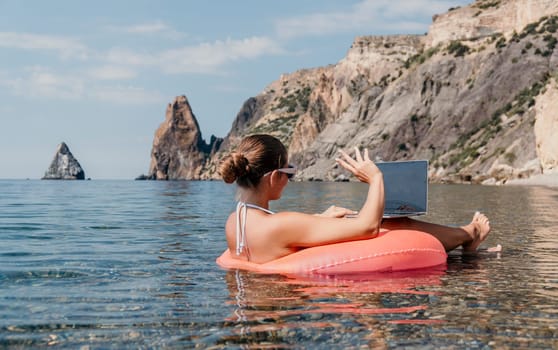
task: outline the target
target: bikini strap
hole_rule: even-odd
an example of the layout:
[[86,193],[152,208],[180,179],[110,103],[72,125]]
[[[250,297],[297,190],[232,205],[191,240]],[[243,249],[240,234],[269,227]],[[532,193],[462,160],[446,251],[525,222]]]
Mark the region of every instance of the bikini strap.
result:
[[[240,255],[244,249],[246,245],[246,239],[245,228],[246,224],[247,208],[246,204],[242,202],[238,202],[236,209],[236,256]],[[246,255],[249,255],[248,251]],[[249,261],[249,256],[248,259]]]
[[265,212],[269,214],[274,214],[274,212],[256,205],[243,202],[239,201],[236,208],[236,256],[240,255],[245,249],[248,260],[250,260],[250,255],[248,247],[247,248],[246,230],[247,208],[251,208],[260,210]]
[[274,212],[265,208],[252,204],[248,203],[244,203],[245,206],[251,208],[260,210],[265,212],[266,213],[271,214],[275,214]]

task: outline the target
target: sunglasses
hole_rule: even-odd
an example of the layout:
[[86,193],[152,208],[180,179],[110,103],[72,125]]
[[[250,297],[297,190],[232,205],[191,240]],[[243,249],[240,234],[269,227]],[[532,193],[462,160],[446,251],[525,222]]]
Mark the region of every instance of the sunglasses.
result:
[[[289,164],[286,168],[282,168],[276,169],[278,171],[287,175],[288,179],[292,179],[296,173],[297,171],[297,167],[293,165]],[[269,172],[263,175],[264,176],[271,174],[271,172]]]

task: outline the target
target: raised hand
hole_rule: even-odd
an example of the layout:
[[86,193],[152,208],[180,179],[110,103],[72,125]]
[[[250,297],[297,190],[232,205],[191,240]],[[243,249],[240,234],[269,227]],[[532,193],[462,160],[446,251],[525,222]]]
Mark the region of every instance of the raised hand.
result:
[[353,158],[345,152],[341,150],[339,151],[342,157],[343,158],[337,158],[335,159],[338,164],[352,173],[361,181],[370,184],[373,178],[377,177],[382,175],[382,174],[378,167],[371,161],[369,157],[368,151],[369,150],[365,149],[362,155],[358,147],[355,147],[355,158]]

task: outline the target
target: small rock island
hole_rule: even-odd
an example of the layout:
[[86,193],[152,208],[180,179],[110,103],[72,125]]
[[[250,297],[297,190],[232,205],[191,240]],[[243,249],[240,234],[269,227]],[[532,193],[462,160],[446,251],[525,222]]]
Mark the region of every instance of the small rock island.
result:
[[85,174],[80,164],[70,151],[65,142],[62,142],[58,147],[53,160],[50,166],[47,170],[42,180],[85,180]]

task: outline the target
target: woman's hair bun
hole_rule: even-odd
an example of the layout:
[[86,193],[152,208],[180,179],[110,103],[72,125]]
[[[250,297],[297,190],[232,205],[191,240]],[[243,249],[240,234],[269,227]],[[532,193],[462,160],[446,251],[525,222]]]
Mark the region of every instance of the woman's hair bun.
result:
[[223,162],[220,168],[220,173],[223,179],[227,183],[232,183],[241,177],[245,176],[250,173],[250,167],[248,159],[241,153],[234,152],[229,155]]
[[288,158],[287,150],[280,140],[270,135],[262,134],[255,134],[244,137],[234,151],[222,159],[219,169],[219,173],[226,183],[232,183],[236,181],[237,185],[242,188],[253,188],[257,187],[264,175],[269,172],[284,166]]

